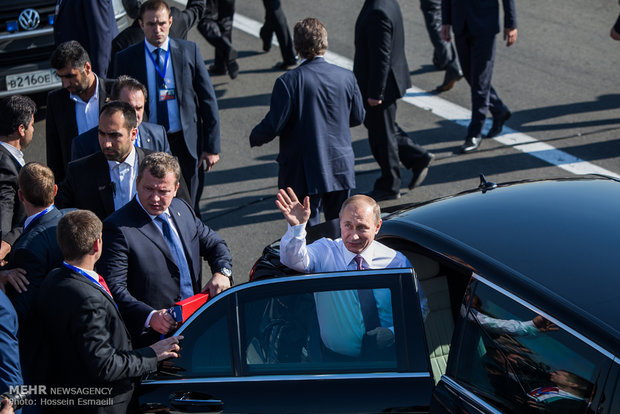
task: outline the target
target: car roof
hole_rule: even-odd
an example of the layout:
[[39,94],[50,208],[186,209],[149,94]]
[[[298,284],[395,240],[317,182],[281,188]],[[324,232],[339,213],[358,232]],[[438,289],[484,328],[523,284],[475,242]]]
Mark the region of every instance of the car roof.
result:
[[616,330],[610,334],[618,338],[620,327],[619,267],[617,258],[620,252],[620,182],[610,179],[578,179],[538,181],[501,186],[489,191],[477,191],[442,199],[395,213],[386,220],[382,229],[382,236],[393,234],[413,240],[417,238],[442,242],[419,242],[440,253],[469,264],[477,262],[471,257],[480,259],[477,263],[491,262],[508,271],[482,275],[501,286],[510,281],[505,279],[509,274],[529,282],[515,293],[527,300],[536,294],[523,287],[538,285],[555,294],[557,302],[567,302]]

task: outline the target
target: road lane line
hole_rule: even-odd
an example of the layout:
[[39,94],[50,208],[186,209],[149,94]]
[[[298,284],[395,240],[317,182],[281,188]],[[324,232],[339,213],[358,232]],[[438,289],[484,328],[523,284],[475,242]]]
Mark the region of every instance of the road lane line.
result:
[[[525,134],[504,126],[502,134],[492,139],[500,143],[513,148],[576,175],[589,174],[600,174],[620,178],[620,175],[581,159]],[[439,117],[456,123],[467,128],[472,111],[412,85],[407,91],[402,101],[432,113]],[[259,39],[259,33],[262,23],[236,13],[233,20],[233,27]],[[354,62],[350,59],[327,50],[324,58],[329,62],[347,69],[352,70]],[[487,131],[492,121],[488,118],[483,132]],[[275,36],[271,44],[278,46]]]

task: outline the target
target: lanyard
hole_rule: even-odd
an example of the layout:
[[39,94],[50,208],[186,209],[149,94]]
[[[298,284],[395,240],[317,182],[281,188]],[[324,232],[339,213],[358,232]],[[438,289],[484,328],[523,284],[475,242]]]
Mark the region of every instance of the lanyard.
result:
[[107,295],[108,293],[103,287],[99,281],[94,279],[87,273],[84,270],[63,261],[63,265],[77,273],[85,277],[89,280],[91,281],[101,288]]
[[44,215],[50,211],[54,208],[54,205],[53,204],[44,210],[38,213],[28,222],[28,226],[26,226],[25,225],[24,230],[39,218]]
[[154,65],[157,73],[161,78],[165,85],[165,77],[169,55],[170,48],[167,49],[166,52],[164,61],[163,72],[160,68],[159,64],[153,56],[153,53],[149,51],[147,46],[145,43],[145,49],[147,54],[150,58]]

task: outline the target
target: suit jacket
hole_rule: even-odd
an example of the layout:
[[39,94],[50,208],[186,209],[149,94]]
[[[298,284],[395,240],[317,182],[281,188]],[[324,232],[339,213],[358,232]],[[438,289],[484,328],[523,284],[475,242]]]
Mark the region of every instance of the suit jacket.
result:
[[[186,40],[188,31],[199,21],[205,8],[205,0],[189,0],[184,10],[180,10],[172,5],[170,8],[170,14],[173,19],[173,23],[170,28],[169,37]],[[135,19],[132,25],[125,29],[112,40],[110,65],[108,71],[111,75],[114,71],[116,53],[144,39],[144,33],[140,27],[138,19]]]
[[[170,307],[180,299],[180,274],[171,252],[158,226],[135,199],[104,220],[103,231],[104,246],[102,256],[97,265],[97,270],[105,279],[134,338],[142,332],[147,318],[151,311]],[[197,218],[192,208],[184,201],[173,199],[169,210],[184,247],[195,293],[199,293],[201,289],[201,256],[207,260],[213,272],[218,271],[223,267],[231,268],[231,256],[225,241],[215,232]]]
[[[65,179],[59,186],[55,202],[59,208],[74,208],[90,210],[98,216],[102,221],[115,211],[114,206],[114,192],[107,160],[101,151],[71,162],[67,169],[67,175]],[[189,200],[189,193],[184,180],[180,178],[177,196],[185,200]],[[138,165],[151,151],[140,148],[136,148]]]
[[[498,0],[442,0],[442,24],[452,25],[453,31],[456,37],[466,31],[477,36],[491,36],[497,34],[501,30],[500,26],[499,5]],[[502,0],[504,13],[504,28],[517,28],[515,0]]]
[[404,41],[404,31],[401,10],[396,0],[366,0],[357,19],[355,27],[355,39],[354,72],[364,99],[370,98],[382,100],[386,103],[391,103],[402,97],[411,85],[409,70],[405,54]]
[[[157,356],[151,348],[133,350],[128,332],[118,309],[109,294],[85,276],[79,274],[65,266],[61,266],[50,273],[45,279],[41,290],[47,293],[41,296],[38,309],[44,329],[43,334],[43,341],[50,350],[48,383],[52,386],[77,387],[112,387],[110,395],[94,396],[80,395],[85,398],[113,398],[114,405],[106,407],[91,407],[87,406],[63,407],[61,412],[108,413],[125,413],[132,395],[135,379],[157,369]],[[58,398],[71,398],[71,396],[62,396]]]
[[44,383],[44,378],[38,376],[39,372],[40,356],[45,350],[40,338],[41,327],[36,314],[36,305],[42,283],[49,272],[62,264],[63,256],[58,245],[56,234],[57,223],[67,211],[54,208],[42,216],[32,221],[13,245],[8,260],[7,269],[20,268],[26,270],[26,277],[30,283],[24,293],[18,293],[9,285],[7,293],[13,304],[19,317],[20,329],[19,333],[21,364],[27,383]]
[[105,78],[106,76],[110,59],[111,45],[112,40],[118,32],[112,1],[90,0],[61,0],[59,4],[54,24],[54,36],[56,46],[65,41],[76,40],[85,48],[89,55],[94,72]]
[[18,340],[18,320],[17,315],[10,301],[4,293],[0,290],[0,395],[9,391],[10,386],[20,385],[24,384],[21,373]]
[[[155,152],[165,152],[170,153],[170,148],[165,128],[159,125],[145,122],[142,122],[138,127],[138,131],[140,138],[142,148]],[[97,152],[101,152],[98,136],[98,127],[96,127],[79,135],[72,140],[71,147],[71,161],[78,159]]]
[[[75,115],[75,102],[70,98],[70,94],[65,88],[59,88],[49,93],[47,97],[46,128],[46,153],[47,165],[51,168],[54,173],[56,182],[61,182],[65,177],[67,165],[71,159],[71,143],[74,137],[78,135],[77,123]],[[99,110],[105,103],[107,96],[106,88],[110,82],[98,77],[99,101]]]
[[298,195],[310,195],[355,188],[354,154],[351,143],[350,127],[361,125],[365,114],[361,95],[355,78],[352,72],[329,63],[322,58],[315,58],[284,74],[277,79],[272,93],[270,110],[266,117],[250,133],[250,146],[257,146],[268,142],[280,135],[280,151],[278,156],[279,170],[278,188],[284,188],[291,186]]
[[18,188],[17,178],[22,166],[19,163],[4,146],[0,145],[0,220],[2,239],[12,245],[21,233],[21,226],[26,218],[26,214],[24,206],[19,199],[17,194]]
[[[197,160],[201,152],[220,153],[219,117],[216,97],[203,59],[196,43],[177,39],[170,38],[170,57],[172,61],[180,120],[185,141],[188,150],[192,157]],[[145,44],[141,42],[117,53],[116,58],[115,77],[125,74],[135,78],[148,87],[148,82],[146,68]],[[148,99],[156,99],[155,96]]]

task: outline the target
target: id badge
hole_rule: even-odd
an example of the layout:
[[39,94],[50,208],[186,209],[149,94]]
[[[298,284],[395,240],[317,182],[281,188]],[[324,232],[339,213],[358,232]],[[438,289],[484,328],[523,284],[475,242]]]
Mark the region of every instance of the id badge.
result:
[[163,88],[159,90],[159,102],[173,100],[176,98],[176,94],[175,89],[171,89]]

